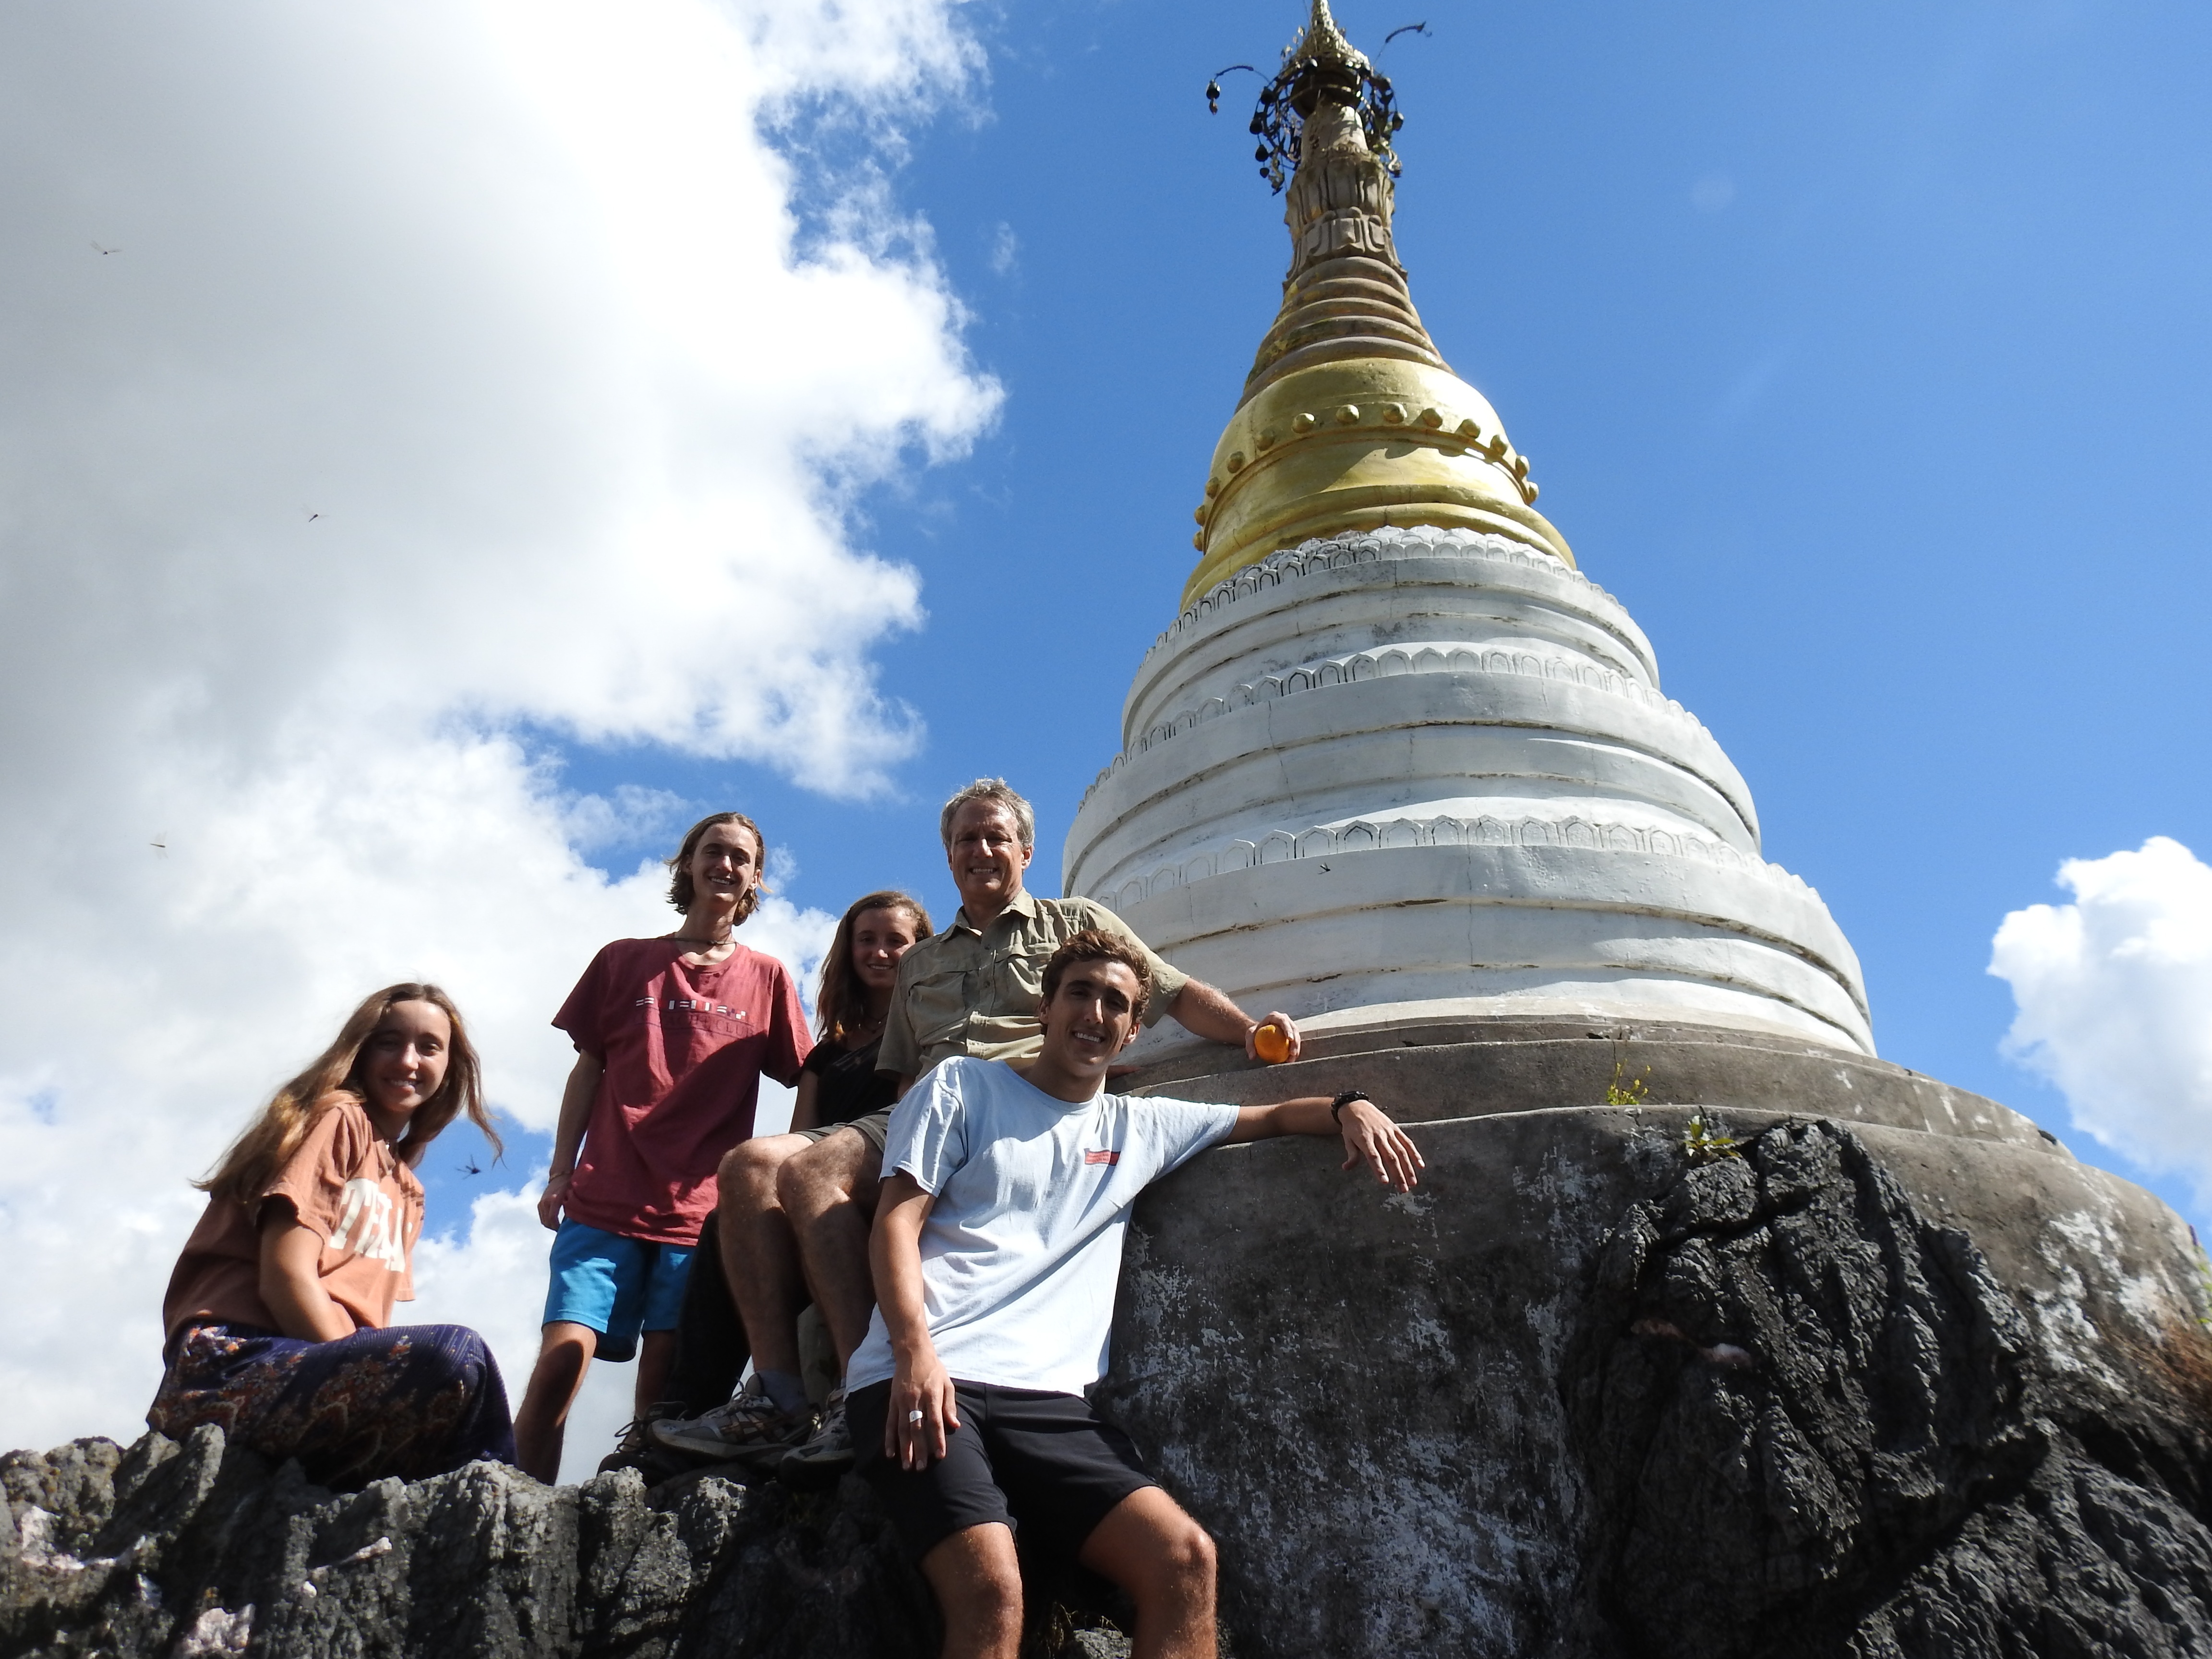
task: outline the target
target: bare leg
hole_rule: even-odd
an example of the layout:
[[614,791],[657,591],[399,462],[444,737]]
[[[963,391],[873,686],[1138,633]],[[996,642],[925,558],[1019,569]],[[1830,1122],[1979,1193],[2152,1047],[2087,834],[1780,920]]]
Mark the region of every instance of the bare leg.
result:
[[815,1145],[799,1135],[780,1135],[741,1141],[720,1162],[718,1206],[720,1249],[726,1278],[748,1340],[756,1369],[797,1374],[800,1368],[795,1322],[807,1296],[795,1240],[778,1197],[779,1170],[791,1158]]
[[588,1326],[558,1320],[543,1327],[541,1349],[514,1421],[519,1463],[525,1471],[549,1486],[557,1480],[565,1432],[565,1423],[596,1351],[598,1333]]
[[992,1522],[963,1529],[939,1542],[920,1563],[935,1594],[945,1625],[943,1659],[1018,1659],[1024,1606],[1018,1563],[1012,1532],[1002,1523]]
[[1109,1578],[1131,1595],[1138,1608],[1138,1628],[1133,1634],[1132,1659],[1216,1659],[1215,1553],[1212,1538],[1161,1489],[1150,1486],[1121,1501],[1094,1528],[1078,1555],[1081,1564]]
[[880,1160],[873,1147],[859,1132],[841,1132],[824,1138],[783,1164],[777,1183],[782,1210],[796,1238],[806,1285],[829,1328],[842,1370],[866,1336],[875,1299],[868,1259],[869,1231],[878,1192]]
[[675,1358],[678,1334],[673,1330],[659,1330],[642,1333],[634,1396],[634,1416],[640,1424],[645,1421],[648,1408],[661,1401]]

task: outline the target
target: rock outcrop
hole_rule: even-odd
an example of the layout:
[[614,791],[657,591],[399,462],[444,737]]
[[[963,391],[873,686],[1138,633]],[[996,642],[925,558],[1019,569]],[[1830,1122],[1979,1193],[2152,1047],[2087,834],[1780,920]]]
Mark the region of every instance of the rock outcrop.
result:
[[[733,1469],[701,1471],[648,1488],[635,1472],[605,1474],[580,1486],[550,1488],[504,1466],[481,1464],[426,1481],[380,1481],[358,1492],[334,1493],[305,1482],[295,1463],[275,1468],[207,1426],[179,1443],[151,1432],[126,1449],[102,1438],[0,1458],[11,1529],[0,1542],[0,1653],[18,1659],[100,1655],[196,1659],[246,1653],[295,1659],[388,1656],[392,1659],[932,1659],[941,1632],[927,1584],[905,1559],[867,1487],[849,1477],[836,1492],[794,1495],[772,1481],[748,1486]],[[1118,1659],[1128,1648],[1110,1615],[1127,1613],[1109,1584],[1054,1563],[1024,1563],[1032,1592],[1024,1659]]]
[[1764,1653],[2212,1653],[2212,1535],[2205,1526],[2212,1370],[2196,1370],[2206,1345],[2186,1338],[2136,1356],[2133,1389],[2109,1398],[2084,1394],[2039,1344],[1966,1231],[1928,1221],[1856,1135],[1827,1123],[1787,1122],[1687,1172],[1658,1200],[1636,1205],[1601,1254],[1584,1325],[1565,1368],[1566,1404],[1589,1500],[1585,1593],[1631,1651],[1682,1659]]
[[[2212,1656],[2212,1341],[2201,1263],[2181,1223],[2148,1194],[2080,1163],[2016,1113],[1889,1064],[1812,1044],[1701,1030],[1503,1024],[1427,1032],[1422,1047],[1316,1054],[1291,1067],[1160,1081],[1159,1092],[1249,1101],[1363,1087],[1407,1126],[1428,1163],[1419,1191],[1382,1199],[1320,1142],[1265,1141],[1199,1158],[1140,1200],[1119,1305],[1107,1404],[1220,1544],[1223,1619],[1246,1652],[1286,1656],[1505,1655],[1610,1659],[1780,1656]],[[1642,1103],[1577,1104],[1640,1089]]]
[[[2014,1114],[1889,1066],[1812,1046],[1691,1030],[1587,1033],[1516,1029],[1413,1050],[1322,1054],[1283,1071],[1182,1080],[1173,1092],[1229,1099],[1366,1086],[1408,1123],[1429,1164],[1419,1193],[1382,1199],[1320,1142],[1273,1141],[1200,1158],[1139,1203],[1103,1399],[1220,1543],[1224,1632],[1243,1659],[1418,1654],[1658,1659],[1780,1656],[2212,1658],[2212,1311],[2184,1229],[2147,1194],[2077,1163]],[[202,1430],[185,1441],[89,1442],[0,1460],[11,1524],[0,1539],[0,1655],[182,1656],[931,1656],[939,1640],[933,1606],[861,1485],[811,1498],[701,1474],[649,1490],[632,1474],[556,1490],[493,1466],[345,1495],[323,1492]],[[1121,1652],[1097,1585],[1044,1577],[1039,1563],[1032,1654]],[[1650,1078],[1652,1103],[1583,1106],[1616,1073]]]
[[304,1483],[295,1464],[274,1468],[207,1426],[179,1443],[149,1433],[125,1453],[106,1440],[83,1440],[41,1456],[15,1453],[0,1468],[14,1523],[0,1621],[0,1650],[11,1655],[531,1656],[867,1656],[919,1659],[935,1653],[937,1626],[927,1587],[902,1562],[864,1491],[809,1499],[707,1477],[648,1492],[634,1472],[602,1476],[580,1487],[548,1488],[512,1469],[484,1464],[420,1483],[379,1482],[356,1494],[334,1494]]

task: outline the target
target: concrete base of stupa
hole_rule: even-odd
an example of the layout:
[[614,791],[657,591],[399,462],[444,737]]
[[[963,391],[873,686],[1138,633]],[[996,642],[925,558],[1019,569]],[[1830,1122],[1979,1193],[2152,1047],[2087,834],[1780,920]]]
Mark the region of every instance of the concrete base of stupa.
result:
[[[1209,1152],[1146,1196],[1131,1240],[1103,1401],[1220,1544],[1223,1626],[1246,1656],[2041,1652],[2070,1630],[2081,1653],[2212,1651],[2212,1337],[2187,1230],[2148,1194],[2078,1162],[2015,1112],[1899,1067],[1805,1042],[1689,1027],[1641,1029],[1534,1021],[1399,1032],[1389,1048],[1323,1039],[1295,1066],[1130,1079],[1150,1092],[1243,1102],[1364,1087],[1409,1127],[1429,1164],[1418,1193],[1385,1197],[1319,1141],[1283,1140]],[[1642,1079],[1644,1104],[1604,1106],[1608,1084]],[[1693,1151],[1692,1115],[1736,1147]]]

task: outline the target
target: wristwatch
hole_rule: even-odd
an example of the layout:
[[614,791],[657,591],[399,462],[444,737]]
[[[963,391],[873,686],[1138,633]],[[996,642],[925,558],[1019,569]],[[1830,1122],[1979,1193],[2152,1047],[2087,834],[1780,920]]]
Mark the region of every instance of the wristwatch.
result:
[[1340,1127],[1342,1112],[1346,1106],[1356,1101],[1365,1101],[1372,1104],[1371,1098],[1362,1091],[1355,1088],[1340,1092],[1333,1099],[1331,1105],[1332,1117]]

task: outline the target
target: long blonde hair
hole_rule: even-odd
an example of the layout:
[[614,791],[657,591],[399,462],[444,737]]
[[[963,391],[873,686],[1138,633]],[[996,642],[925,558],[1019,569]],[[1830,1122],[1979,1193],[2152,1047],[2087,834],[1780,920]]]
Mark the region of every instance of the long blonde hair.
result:
[[839,1042],[866,1014],[869,999],[866,988],[860,980],[852,963],[853,934],[860,915],[878,908],[904,912],[913,920],[917,942],[932,935],[932,921],[920,901],[902,891],[889,890],[866,894],[849,906],[837,927],[831,945],[823,957],[816,1004],[817,1028],[823,1041]]
[[465,1110],[497,1153],[504,1150],[482,1097],[481,1068],[459,1010],[448,995],[435,985],[404,981],[370,994],[350,1015],[331,1045],[312,1065],[279,1089],[258,1117],[229,1148],[214,1172],[192,1185],[220,1197],[250,1202],[259,1196],[326,1112],[347,1097],[364,1105],[368,1095],[358,1076],[363,1049],[385,1016],[398,1003],[428,1002],[447,1014],[452,1034],[446,1073],[439,1090],[413,1113],[392,1151],[409,1165],[418,1162],[428,1144]]

